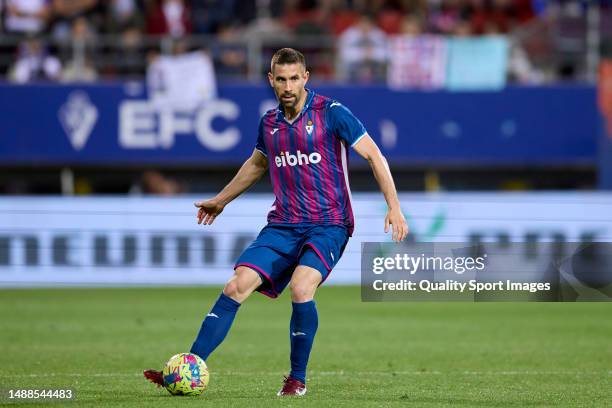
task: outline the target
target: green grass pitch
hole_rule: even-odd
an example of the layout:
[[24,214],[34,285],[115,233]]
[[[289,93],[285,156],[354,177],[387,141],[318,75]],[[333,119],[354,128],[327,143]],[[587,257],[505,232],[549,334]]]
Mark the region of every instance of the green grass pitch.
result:
[[[308,393],[304,398],[279,399],[275,395],[288,368],[290,300],[286,294],[274,301],[255,293],[242,307],[228,338],[208,360],[211,375],[210,387],[201,397],[173,397],[143,380],[141,369],[160,367],[170,355],[188,350],[205,314],[219,292],[219,288],[90,289],[0,290],[0,389],[19,388],[74,388],[76,400],[52,405],[121,407],[134,406],[262,407],[289,406],[369,407],[418,406],[523,407],[546,406],[612,406],[612,303],[361,303],[358,287],[322,287],[317,295],[320,324],[309,366]],[[38,406],[42,403],[11,403],[3,395],[0,406]]]

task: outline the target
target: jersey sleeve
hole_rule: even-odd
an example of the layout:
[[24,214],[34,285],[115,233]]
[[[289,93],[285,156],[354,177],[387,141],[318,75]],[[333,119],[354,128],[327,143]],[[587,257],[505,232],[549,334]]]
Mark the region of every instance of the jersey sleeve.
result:
[[265,146],[264,137],[264,133],[263,118],[262,118],[259,123],[258,130],[258,134],[255,149],[259,151],[265,156],[267,157],[267,150]]
[[351,146],[354,146],[361,138],[368,133],[362,123],[356,118],[348,108],[336,101],[331,101],[328,106],[328,126],[332,129],[333,134],[345,141]]

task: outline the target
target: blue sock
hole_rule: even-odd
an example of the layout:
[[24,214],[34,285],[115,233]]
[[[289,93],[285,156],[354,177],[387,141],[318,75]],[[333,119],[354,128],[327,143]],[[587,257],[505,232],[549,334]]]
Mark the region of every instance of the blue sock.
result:
[[293,311],[290,323],[290,336],[291,352],[290,356],[291,364],[291,369],[290,376],[304,383],[306,382],[306,369],[313,342],[318,326],[318,317],[315,302],[313,300],[303,303],[292,303],[293,307]]
[[232,324],[239,307],[241,304],[222,293],[221,294],[212,309],[207,315],[203,321],[199,332],[191,348],[191,352],[199,356],[205,361],[208,357],[225,338]]

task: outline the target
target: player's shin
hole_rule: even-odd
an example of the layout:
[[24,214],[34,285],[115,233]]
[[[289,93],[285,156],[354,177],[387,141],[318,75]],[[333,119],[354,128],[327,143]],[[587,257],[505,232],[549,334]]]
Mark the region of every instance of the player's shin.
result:
[[291,352],[290,356],[291,364],[291,371],[290,376],[304,383],[306,382],[306,368],[316,332],[318,327],[318,316],[314,300],[302,303],[293,303],[293,310],[290,325],[290,336]]
[[198,354],[204,361],[210,355],[225,338],[234,320],[236,314],[240,306],[240,303],[222,293],[221,294],[215,304],[203,321],[199,332],[191,348],[191,353]]

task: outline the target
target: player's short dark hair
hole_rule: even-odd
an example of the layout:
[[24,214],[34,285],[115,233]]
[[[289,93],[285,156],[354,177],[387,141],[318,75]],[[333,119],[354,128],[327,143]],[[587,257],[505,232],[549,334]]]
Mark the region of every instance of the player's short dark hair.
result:
[[271,73],[273,70],[275,65],[293,64],[296,63],[301,64],[306,69],[305,57],[302,53],[292,48],[283,48],[276,51],[271,60]]

